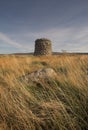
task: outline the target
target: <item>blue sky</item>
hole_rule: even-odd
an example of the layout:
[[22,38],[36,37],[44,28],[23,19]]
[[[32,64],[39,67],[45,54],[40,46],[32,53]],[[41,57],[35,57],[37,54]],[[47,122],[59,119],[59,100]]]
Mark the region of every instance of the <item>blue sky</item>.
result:
[[88,52],[88,0],[0,0],[0,53],[6,53],[27,52],[33,52],[34,50],[34,43],[37,38],[48,38],[52,41],[53,47],[53,51],[57,51],[58,52],[62,50],[65,50],[71,52]]

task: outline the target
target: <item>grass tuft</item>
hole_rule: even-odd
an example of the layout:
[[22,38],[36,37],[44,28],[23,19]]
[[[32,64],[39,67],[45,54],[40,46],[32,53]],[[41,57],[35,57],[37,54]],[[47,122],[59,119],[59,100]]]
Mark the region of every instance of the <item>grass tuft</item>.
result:
[[[10,56],[1,56],[0,59],[0,130],[87,130],[88,128],[88,61],[88,56],[86,55],[74,55],[72,56],[68,55],[46,56],[39,57],[29,56],[17,56],[14,55]],[[23,81],[25,80],[20,80],[19,77],[20,77],[42,68],[48,68],[46,67],[50,67],[54,69],[57,74],[57,78],[55,79],[40,80],[39,82],[34,82],[30,80],[29,82]]]

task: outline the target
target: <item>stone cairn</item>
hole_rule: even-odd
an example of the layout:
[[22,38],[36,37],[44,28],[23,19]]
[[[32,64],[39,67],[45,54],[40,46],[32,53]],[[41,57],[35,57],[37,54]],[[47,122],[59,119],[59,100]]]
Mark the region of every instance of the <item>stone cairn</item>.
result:
[[48,39],[43,38],[41,39],[37,39],[35,42],[35,49],[34,54],[35,56],[40,55],[51,55],[52,53],[52,44],[50,40]]

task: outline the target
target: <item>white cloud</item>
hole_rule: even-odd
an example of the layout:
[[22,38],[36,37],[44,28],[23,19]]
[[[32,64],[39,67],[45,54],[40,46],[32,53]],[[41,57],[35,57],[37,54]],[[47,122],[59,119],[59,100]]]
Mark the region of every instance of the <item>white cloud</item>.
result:
[[[59,51],[64,50],[76,52],[78,51],[79,52],[88,52],[88,28],[84,27],[78,28],[68,27],[70,28],[55,28],[43,31],[32,32],[12,34],[11,33],[10,37],[14,37],[12,39],[15,39],[20,42],[15,42],[9,38],[9,37],[2,33],[0,33],[0,39],[6,42],[6,43],[18,48],[22,49],[22,50],[24,49],[30,52],[30,51],[34,50],[34,41],[38,38],[48,38],[52,41],[53,45],[53,51]],[[21,43],[23,44],[18,44]]]
[[5,44],[9,44],[17,48],[24,50],[28,50],[28,48],[22,45],[17,42],[14,41],[6,35],[4,33],[0,32],[0,40],[1,40],[5,42]]
[[60,29],[56,28],[54,28],[52,29],[40,32],[29,32],[26,34],[24,34],[25,37],[29,37],[30,40],[31,38],[34,39],[43,37],[51,39],[53,43],[53,46],[54,50],[59,51],[62,49],[66,49],[68,51],[75,51],[88,52],[88,28],[58,28]]

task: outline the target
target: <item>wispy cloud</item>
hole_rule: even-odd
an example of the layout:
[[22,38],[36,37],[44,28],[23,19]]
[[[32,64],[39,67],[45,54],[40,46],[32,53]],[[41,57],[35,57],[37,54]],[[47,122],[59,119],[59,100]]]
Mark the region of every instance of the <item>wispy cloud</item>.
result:
[[76,28],[71,27],[67,28],[55,28],[48,30],[40,32],[29,32],[26,34],[25,32],[24,37],[28,37],[30,39],[34,39],[43,37],[51,39],[53,43],[53,49],[57,51],[61,51],[59,50],[64,49],[68,51],[77,51],[84,52],[88,52],[88,28],[86,27]]
[[6,45],[7,44],[8,44],[14,47],[24,50],[29,50],[27,46],[26,48],[25,46],[20,44],[20,43],[14,41],[9,37],[5,34],[1,32],[0,33],[0,40],[4,41]]
[[[88,52],[88,28],[86,27],[76,28],[71,27],[67,28],[54,28],[42,31],[32,32],[28,32],[24,33],[22,32],[14,34],[11,34],[8,36],[2,33],[0,33],[0,39],[4,41],[5,43],[10,45],[14,47],[20,48],[21,52],[23,50],[26,50],[26,52],[30,52],[30,51],[34,50],[34,41],[38,38],[48,38],[52,41],[53,45],[53,51],[59,51],[64,50],[72,52]],[[20,42],[17,42],[13,41],[12,39],[15,39]],[[19,44],[20,43],[22,44]]]

